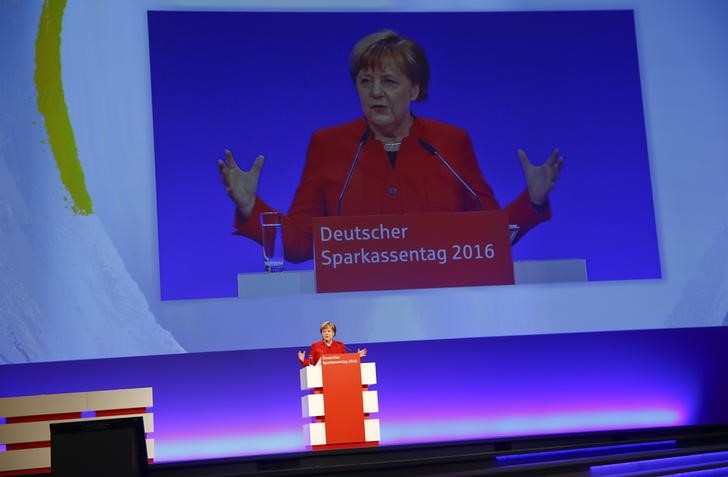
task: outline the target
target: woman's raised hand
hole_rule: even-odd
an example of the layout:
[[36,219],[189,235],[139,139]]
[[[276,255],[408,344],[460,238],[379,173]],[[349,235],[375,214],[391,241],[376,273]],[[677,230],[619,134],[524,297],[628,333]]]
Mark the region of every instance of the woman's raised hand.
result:
[[297,355],[300,362],[306,361],[305,360],[305,355],[304,351],[298,351]]
[[540,166],[536,166],[530,162],[524,150],[518,149],[518,155],[523,168],[531,201],[534,205],[539,206],[544,205],[559,176],[564,160],[558,149],[555,149],[544,163]]
[[221,179],[229,196],[233,201],[242,216],[248,218],[252,212],[253,207],[255,203],[256,195],[260,173],[264,163],[265,158],[261,155],[256,158],[250,170],[246,172],[240,169],[233,157],[231,150],[225,149],[225,160],[218,160],[218,166]]

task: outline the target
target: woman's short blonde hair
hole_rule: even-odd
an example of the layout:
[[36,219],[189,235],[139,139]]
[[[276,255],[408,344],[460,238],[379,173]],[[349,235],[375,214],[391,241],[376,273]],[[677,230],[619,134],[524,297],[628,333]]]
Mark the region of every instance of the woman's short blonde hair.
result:
[[357,42],[350,55],[349,70],[352,80],[356,83],[356,77],[361,70],[372,70],[380,68],[388,61],[393,61],[414,85],[419,86],[419,93],[415,101],[421,101],[427,99],[430,76],[429,63],[423,48],[414,41],[391,30],[383,30],[366,36]]
[[324,321],[320,326],[320,334],[326,328],[331,328],[334,333],[335,336],[336,332],[336,325],[331,321]]

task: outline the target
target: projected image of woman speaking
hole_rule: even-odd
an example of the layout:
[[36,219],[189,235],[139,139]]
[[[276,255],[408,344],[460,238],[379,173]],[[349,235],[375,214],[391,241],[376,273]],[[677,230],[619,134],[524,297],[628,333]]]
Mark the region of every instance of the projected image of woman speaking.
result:
[[[359,97],[363,116],[347,123],[314,132],[308,147],[306,163],[290,209],[283,219],[283,238],[286,260],[296,263],[311,259],[313,254],[312,218],[322,216],[396,214],[459,211],[498,210],[500,206],[479,167],[469,135],[463,129],[435,120],[414,116],[410,103],[426,100],[431,70],[423,48],[410,39],[387,29],[364,37],[354,47],[350,56],[349,71]],[[519,226],[518,238],[551,215],[548,197],[561,171],[564,159],[556,148],[541,166],[532,165],[523,149],[517,152],[524,170],[526,189],[505,208],[511,223]],[[220,174],[228,194],[236,206],[235,227],[239,234],[261,242],[262,232],[258,218],[261,213],[275,210],[256,194],[265,159],[258,155],[249,171],[241,170],[230,151],[225,150],[225,159],[218,162]]]

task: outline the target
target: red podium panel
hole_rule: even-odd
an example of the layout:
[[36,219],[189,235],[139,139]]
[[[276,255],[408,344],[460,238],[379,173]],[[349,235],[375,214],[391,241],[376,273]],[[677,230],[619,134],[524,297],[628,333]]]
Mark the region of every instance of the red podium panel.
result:
[[313,219],[315,272],[317,292],[331,292],[514,284],[514,274],[508,230],[508,218],[505,211],[469,212],[366,216],[323,217]]
[[357,352],[339,355],[322,355],[323,391],[326,428],[326,441],[328,445],[359,443],[365,442],[365,438],[360,358]]

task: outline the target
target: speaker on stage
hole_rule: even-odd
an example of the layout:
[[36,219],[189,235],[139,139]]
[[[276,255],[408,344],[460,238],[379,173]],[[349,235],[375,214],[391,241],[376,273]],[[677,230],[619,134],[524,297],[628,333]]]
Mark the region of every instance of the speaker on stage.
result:
[[51,467],[53,476],[66,477],[99,477],[138,477],[147,475],[147,453],[143,421],[141,417],[95,420],[50,424],[51,436]]

